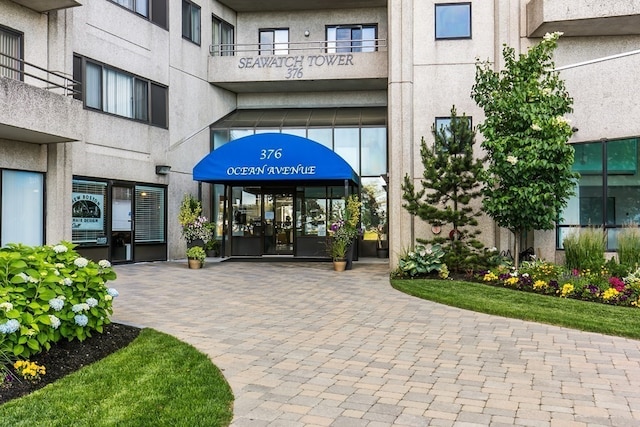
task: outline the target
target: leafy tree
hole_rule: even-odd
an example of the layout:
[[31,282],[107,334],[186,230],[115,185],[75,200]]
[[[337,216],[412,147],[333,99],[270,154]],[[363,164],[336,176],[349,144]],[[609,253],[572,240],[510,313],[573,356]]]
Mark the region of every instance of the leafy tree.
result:
[[578,175],[571,171],[574,159],[574,149],[567,142],[572,133],[570,123],[562,116],[572,111],[572,100],[554,67],[552,56],[561,33],[546,34],[542,41],[517,58],[514,49],[505,45],[503,49],[505,68],[499,72],[493,70],[489,62],[476,62],[476,77],[471,96],[485,112],[486,120],[478,126],[484,137],[482,145],[487,154],[486,162],[488,166],[486,184],[483,189],[483,208],[500,226],[509,229],[515,236],[515,261],[518,268],[519,241],[522,234],[528,230],[552,230],[569,197],[574,194],[574,186]]
[[465,268],[473,268],[478,261],[479,250],[484,246],[476,238],[481,231],[468,228],[477,226],[477,217],[481,215],[480,211],[471,206],[472,201],[481,195],[479,179],[483,172],[482,160],[474,158],[473,147],[475,140],[475,132],[472,128],[466,115],[458,116],[454,105],[451,110],[451,120],[449,125],[436,130],[435,123],[432,127],[432,133],[435,139],[433,147],[428,147],[424,139],[421,140],[421,157],[424,168],[421,191],[417,191],[410,177],[405,174],[403,186],[403,198],[406,202],[404,206],[408,212],[419,217],[433,226],[452,226],[451,232],[428,240],[417,239],[419,243],[441,244],[445,253],[444,261],[451,270],[458,271]]

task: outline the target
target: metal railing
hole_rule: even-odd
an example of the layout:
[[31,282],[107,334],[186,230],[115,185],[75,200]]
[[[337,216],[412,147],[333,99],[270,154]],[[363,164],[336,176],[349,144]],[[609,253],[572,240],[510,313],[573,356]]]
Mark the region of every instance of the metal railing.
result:
[[236,44],[222,43],[210,45],[209,51],[211,56],[232,56],[245,53],[265,55],[285,55],[303,53],[343,53],[366,52],[386,51],[387,47],[387,43],[386,39],[361,39],[363,40],[317,41],[294,42],[284,43],[264,43]]
[[5,54],[0,52],[0,77],[7,77],[16,80],[22,81],[30,85],[56,93],[67,96],[71,96],[82,93],[79,91],[80,83],[62,72],[48,70],[20,59]]

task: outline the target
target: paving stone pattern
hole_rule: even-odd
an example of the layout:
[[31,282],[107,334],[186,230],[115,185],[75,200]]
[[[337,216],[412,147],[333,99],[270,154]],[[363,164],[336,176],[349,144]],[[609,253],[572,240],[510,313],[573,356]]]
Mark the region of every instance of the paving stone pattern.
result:
[[114,321],[152,328],[175,336],[209,355],[228,380],[235,397],[233,426],[331,426],[366,427],[389,426],[640,426],[640,341],[630,340],[470,312],[425,301],[401,293],[390,287],[387,264],[356,262],[353,270],[335,273],[329,263],[208,262],[201,270],[188,270],[186,261],[115,266],[118,278],[113,284],[121,294],[115,302]]

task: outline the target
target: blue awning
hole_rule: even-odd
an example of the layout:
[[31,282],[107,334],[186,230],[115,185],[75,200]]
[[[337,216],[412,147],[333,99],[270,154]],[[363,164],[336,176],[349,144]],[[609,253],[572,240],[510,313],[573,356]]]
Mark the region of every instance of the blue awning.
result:
[[265,133],[248,136],[231,141],[208,154],[193,169],[193,179],[197,181],[225,184],[242,183],[254,183],[284,181],[322,181],[328,184],[336,183],[341,186],[345,179],[358,185],[359,177],[344,159],[328,148],[314,141],[294,135],[278,133]]

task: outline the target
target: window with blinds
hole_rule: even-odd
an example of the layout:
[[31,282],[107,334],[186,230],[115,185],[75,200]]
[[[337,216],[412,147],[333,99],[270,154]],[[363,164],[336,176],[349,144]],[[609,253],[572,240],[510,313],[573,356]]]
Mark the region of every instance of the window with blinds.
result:
[[0,27],[0,76],[11,78],[17,80],[23,80],[22,70],[23,71],[21,60],[23,59],[22,48],[22,34]]
[[135,243],[152,243],[165,242],[165,212],[166,208],[165,204],[166,194],[164,187],[141,186],[135,186]]
[[72,241],[75,243],[97,243],[98,238],[106,236],[106,219],[107,183],[103,182],[77,180],[73,180],[72,185]]

